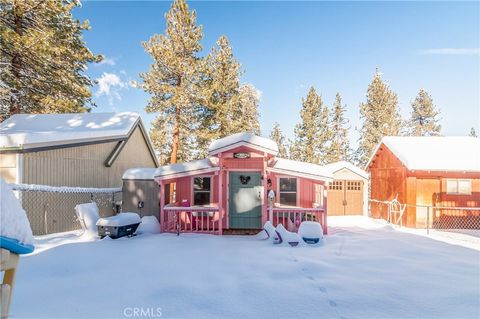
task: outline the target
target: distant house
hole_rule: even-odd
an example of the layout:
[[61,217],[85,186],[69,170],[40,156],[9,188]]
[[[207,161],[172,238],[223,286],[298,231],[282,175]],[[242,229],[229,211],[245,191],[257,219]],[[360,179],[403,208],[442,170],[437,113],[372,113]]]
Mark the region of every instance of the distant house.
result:
[[325,169],[331,172],[333,176],[333,181],[329,183],[327,196],[328,202],[328,215],[331,216],[356,215],[368,216],[368,185],[369,177],[367,172],[346,161],[340,161],[331,164],[323,165]]
[[[458,210],[428,209],[424,206],[445,207],[480,207],[480,139],[471,137],[385,137],[377,147],[368,163],[366,168],[370,174],[371,196],[372,200],[388,201],[396,198],[402,203],[408,205],[403,216],[403,225],[410,227],[425,227],[427,220],[427,212],[431,212],[428,218],[431,224],[434,218],[448,218],[461,220],[473,215]],[[373,217],[387,219],[388,213],[386,206],[371,203],[371,213]]]
[[[162,230],[166,232],[205,232],[221,234],[225,231],[258,231],[267,220],[271,220],[274,225],[282,223],[291,230],[296,229],[300,222],[307,220],[319,221],[327,231],[326,217],[327,204],[325,185],[332,180],[332,174],[322,166],[313,164],[289,160],[277,157],[278,149],[277,144],[269,139],[247,133],[239,133],[211,142],[208,151],[208,158],[193,161],[162,166],[154,171],[139,169],[128,170],[124,175],[124,189],[129,189],[124,200],[132,209],[149,196],[151,203],[140,204],[154,211],[159,199],[159,217]],[[152,178],[159,186],[159,197],[145,195],[144,189],[152,189],[151,182]]]
[[[158,164],[152,146],[139,115],[135,113],[126,112],[122,113],[39,114],[22,114],[14,115],[0,124],[0,176],[11,183],[37,184],[55,186],[94,187],[122,187],[122,175],[127,169],[138,166],[155,168]],[[29,203],[23,198],[25,208],[29,216],[34,233],[39,234],[45,232],[43,215],[37,212],[42,207],[28,207]],[[51,225],[47,225],[50,232],[68,230],[73,227],[71,223],[64,224],[53,217]],[[68,201],[52,205],[71,205]]]

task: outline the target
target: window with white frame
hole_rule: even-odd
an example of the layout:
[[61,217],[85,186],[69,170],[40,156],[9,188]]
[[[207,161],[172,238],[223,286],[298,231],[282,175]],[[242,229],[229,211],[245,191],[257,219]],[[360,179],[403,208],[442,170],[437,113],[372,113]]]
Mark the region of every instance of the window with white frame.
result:
[[324,188],[324,186],[319,184],[314,184],[314,203],[319,205],[322,206],[323,206],[324,193],[323,194]]
[[447,194],[467,195],[471,194],[471,180],[465,179],[447,179],[446,186],[447,184]]
[[193,180],[193,189],[194,205],[206,205],[210,204],[211,200],[211,178],[209,177],[195,177]]
[[279,178],[279,192],[280,204],[283,205],[292,206],[296,206],[297,204],[297,179],[295,178],[285,178],[281,177],[283,178]]

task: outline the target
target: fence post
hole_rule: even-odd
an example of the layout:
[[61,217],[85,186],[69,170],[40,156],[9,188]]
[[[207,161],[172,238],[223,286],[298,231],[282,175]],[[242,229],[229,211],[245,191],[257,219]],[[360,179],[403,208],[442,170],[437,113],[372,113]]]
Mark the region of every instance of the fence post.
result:
[[47,201],[44,205],[44,228],[45,234],[48,234],[48,226],[47,211],[48,203]]
[[430,221],[430,210],[431,206],[427,206],[427,235],[429,235]]

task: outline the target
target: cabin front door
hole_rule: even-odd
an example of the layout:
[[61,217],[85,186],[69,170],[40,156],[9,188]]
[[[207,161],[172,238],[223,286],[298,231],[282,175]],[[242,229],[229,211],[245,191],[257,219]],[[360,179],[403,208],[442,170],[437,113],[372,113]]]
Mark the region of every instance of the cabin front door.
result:
[[258,172],[230,172],[229,177],[229,228],[234,229],[261,229],[261,197],[262,193],[261,180],[261,174]]

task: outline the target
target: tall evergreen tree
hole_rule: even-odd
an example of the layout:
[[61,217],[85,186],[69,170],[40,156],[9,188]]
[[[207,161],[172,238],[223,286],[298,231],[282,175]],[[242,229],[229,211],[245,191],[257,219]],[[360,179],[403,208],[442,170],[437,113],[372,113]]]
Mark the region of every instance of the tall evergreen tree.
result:
[[205,154],[209,143],[214,139],[222,138],[233,133],[235,125],[232,125],[236,120],[234,112],[240,101],[240,86],[241,66],[235,59],[233,55],[233,51],[226,36],[221,36],[212,51],[205,60],[206,78],[206,85],[204,106],[204,110],[199,131],[199,146]]
[[295,139],[291,145],[290,150],[290,155],[292,159],[302,161],[321,164],[325,163],[325,157],[327,150],[330,133],[328,127],[328,108],[324,106],[320,94],[319,96],[312,85],[306,98],[307,99],[302,99],[302,109],[300,113],[301,117],[301,123],[297,124],[295,128]]
[[248,132],[253,133],[259,135],[261,127],[259,121],[260,116],[259,112],[260,92],[251,84],[244,84],[240,86],[239,93],[239,100],[234,107],[233,113],[233,117],[234,121],[232,123],[233,129],[232,133],[241,132]]
[[200,42],[203,36],[202,27],[196,25],[196,11],[190,11],[185,0],[175,0],[166,15],[167,26],[165,34],[155,35],[142,45],[152,57],[154,61],[148,73],[139,74],[143,80],[142,88],[152,95],[146,108],[148,113],[159,113],[152,128],[151,135],[153,139],[161,137],[171,142],[166,149],[160,147],[160,150],[169,154],[170,163],[189,160],[194,156],[192,148],[188,141],[194,138],[194,133],[198,127],[199,123],[198,115],[204,93],[202,92],[204,72],[202,68],[202,62],[198,55],[202,48]]
[[469,136],[474,137],[478,137],[476,131],[474,127],[472,127],[470,131]]
[[436,108],[430,95],[424,89],[420,89],[419,93],[415,99],[411,104],[412,108],[411,115],[409,122],[408,121],[409,134],[415,136],[436,136],[440,135],[441,128],[438,117],[440,113]]
[[360,104],[360,113],[363,123],[360,130],[359,147],[356,155],[357,161],[361,166],[365,165],[371,155],[372,151],[384,136],[395,136],[400,134],[402,128],[403,122],[399,113],[399,109],[397,96],[382,79],[378,70],[374,75],[373,79],[369,86],[367,91],[366,102]]
[[277,143],[279,149],[278,156],[282,158],[288,158],[286,139],[281,130],[280,126],[278,122],[275,122],[273,126],[272,130],[270,134],[270,139],[271,139]]
[[87,47],[82,37],[82,33],[90,28],[88,21],[81,22],[73,18],[72,9],[80,3],[78,1],[56,0],[35,1],[25,0],[1,0],[0,6],[0,121],[13,114],[20,113],[47,113],[83,112],[88,110],[92,105],[90,88],[94,82],[84,73],[87,63],[100,61],[102,57],[93,54]]
[[348,121],[345,117],[346,106],[342,104],[341,94],[337,93],[335,99],[335,101],[332,108],[329,126],[330,131],[331,135],[330,143],[326,157],[326,162],[330,163],[343,160],[349,160],[350,150],[350,146],[348,136],[348,132],[349,128],[347,127]]

